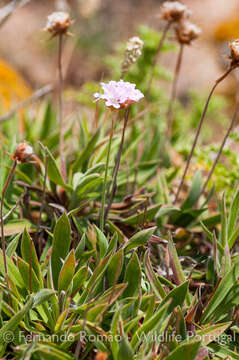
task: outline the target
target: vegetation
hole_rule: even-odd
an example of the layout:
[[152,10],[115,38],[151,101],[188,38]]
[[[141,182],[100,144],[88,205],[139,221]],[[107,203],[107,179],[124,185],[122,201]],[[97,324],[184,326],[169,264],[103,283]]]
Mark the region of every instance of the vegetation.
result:
[[[0,180],[2,207],[0,265],[0,357],[10,359],[71,359],[121,360],[146,359],[184,360],[239,359],[238,335],[239,263],[238,247],[239,223],[238,157],[227,141],[206,188],[202,190],[220,145],[208,143],[214,125],[209,122],[200,136],[201,145],[196,147],[178,198],[175,198],[191,148],[206,98],[196,93],[189,93],[185,107],[176,97],[172,98],[162,87],[165,82],[171,83],[176,76],[160,65],[154,66],[152,83],[149,87],[154,59],[166,51],[177,52],[179,47],[166,39],[159,50],[161,33],[144,26],[139,28],[138,34],[144,44],[142,52],[130,66],[123,80],[132,82],[145,95],[144,99],[121,103],[120,109],[116,110],[103,101],[94,103],[93,93],[99,92],[99,84],[88,83],[73,97],[80,104],[81,116],[65,116],[60,105],[57,110],[51,97],[41,101],[35,113],[28,108],[22,113],[16,113],[2,123],[1,171]],[[209,105],[206,117],[213,118],[217,126],[224,126],[228,121],[226,100],[214,95]],[[115,49],[115,54],[104,59],[112,79],[120,80],[125,44]],[[169,105],[173,110],[170,133],[167,128]],[[72,95],[62,92],[61,82],[58,104]],[[24,124],[23,134],[19,135],[18,128],[20,119]],[[231,137],[231,141],[239,142],[235,132]],[[63,119],[59,126],[59,111]],[[54,27],[54,37],[59,35]]]

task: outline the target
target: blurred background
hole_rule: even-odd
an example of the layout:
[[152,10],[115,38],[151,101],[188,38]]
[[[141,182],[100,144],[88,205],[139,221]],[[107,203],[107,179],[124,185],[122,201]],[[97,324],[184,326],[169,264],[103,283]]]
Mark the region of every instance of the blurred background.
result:
[[[107,67],[102,59],[108,54],[113,54],[118,44],[137,34],[139,24],[149,26],[157,30],[161,29],[163,24],[159,17],[161,0],[123,0],[119,1],[105,0],[22,0],[9,1],[0,0],[0,17],[2,21],[0,29],[0,91],[5,106],[9,107],[13,101],[26,97],[32,90],[49,83],[54,83],[56,78],[56,63],[57,59],[56,42],[49,40],[49,35],[43,31],[47,17],[52,12],[58,10],[65,10],[70,11],[75,22],[72,28],[72,36],[67,38],[64,45],[64,60],[65,80],[68,87],[79,88],[88,80],[100,80],[103,76],[107,77]],[[239,37],[239,0],[183,0],[193,12],[192,19],[202,30],[202,37],[185,51],[179,91],[182,93],[189,88],[200,90],[207,89],[210,85],[222,72],[226,66],[228,53],[227,42],[234,38]],[[229,94],[233,93],[237,84],[235,78],[231,77],[225,82],[220,91]],[[162,63],[173,69],[176,55],[170,53],[162,58]]]

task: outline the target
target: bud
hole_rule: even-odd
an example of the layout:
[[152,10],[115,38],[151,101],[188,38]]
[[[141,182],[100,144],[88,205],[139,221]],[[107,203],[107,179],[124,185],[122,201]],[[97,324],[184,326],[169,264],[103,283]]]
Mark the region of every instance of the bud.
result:
[[25,142],[23,142],[18,144],[14,154],[13,156],[13,160],[18,162],[23,163],[33,160],[34,156],[33,148]]
[[69,27],[72,25],[72,20],[71,22],[70,15],[66,12],[55,12],[48,16],[46,26],[44,30],[47,31],[48,31],[53,34],[53,37],[59,35],[67,34],[65,35],[67,35]]
[[182,44],[186,44],[190,45],[192,41],[198,38],[201,33],[201,31],[199,27],[198,27],[194,24],[190,22],[186,21],[179,24],[178,25],[176,28],[176,33],[178,41]]
[[239,65],[239,39],[237,39],[229,43],[229,48],[231,52],[230,57],[229,57],[232,61],[233,65],[234,64],[238,63]]
[[129,70],[130,66],[137,61],[137,59],[141,56],[144,43],[143,42],[139,37],[133,37],[129,39],[126,45],[125,57],[124,60],[121,65],[121,70],[122,74],[126,74]]
[[190,14],[189,9],[188,11],[187,6],[177,1],[168,1],[164,2],[161,8],[161,18],[170,22],[177,22],[181,20]]

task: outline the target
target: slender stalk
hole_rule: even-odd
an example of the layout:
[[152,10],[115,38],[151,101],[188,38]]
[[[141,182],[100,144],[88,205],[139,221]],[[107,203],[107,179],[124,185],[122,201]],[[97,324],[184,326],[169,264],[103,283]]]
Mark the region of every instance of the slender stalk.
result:
[[174,103],[176,99],[177,92],[177,88],[182,62],[184,46],[185,45],[181,43],[179,52],[176,64],[173,82],[172,87],[171,97],[169,103],[167,114],[167,121],[168,125],[167,132],[167,139],[171,138],[170,137],[173,123],[173,109]]
[[1,230],[1,238],[3,257],[4,265],[5,277],[7,286],[10,291],[7,265],[6,252],[6,244],[4,230],[4,225],[3,210],[5,195],[7,191],[9,185],[12,179],[15,170],[17,165],[17,161],[15,160],[12,167],[10,172],[8,176],[5,184],[3,188],[0,206],[0,210]]
[[226,142],[233,128],[238,116],[239,110],[239,102],[234,113],[229,127],[227,131],[220,147],[216,157],[212,166],[210,170],[206,180],[201,191],[201,194],[199,195],[203,194],[212,175],[221,155]]
[[105,222],[107,218],[113,202],[117,189],[117,177],[119,169],[121,156],[122,155],[123,145],[124,145],[125,133],[129,117],[130,107],[128,107],[125,111],[124,119],[124,123],[122,133],[121,141],[119,149],[116,160],[115,167],[113,175],[113,182],[111,194],[110,198],[105,214],[104,220]]
[[106,164],[104,179],[103,186],[102,198],[101,202],[100,219],[100,229],[103,233],[104,227],[104,220],[105,216],[104,215],[105,209],[106,193],[106,189],[108,173],[110,156],[112,140],[113,136],[114,128],[114,118],[112,114],[112,118],[111,127],[109,141],[107,153]]
[[63,151],[64,149],[64,143],[63,122],[63,102],[62,98],[63,84],[62,60],[63,37],[63,35],[62,34],[59,35],[58,54],[58,112],[59,130],[60,134],[59,143],[59,150],[62,178],[63,176],[64,181],[66,181],[66,166],[65,164]]
[[236,66],[232,65],[219,79],[217,79],[213,87],[210,92],[203,110],[199,124],[196,133],[192,147],[188,158],[186,164],[182,178],[177,191],[175,199],[173,203],[174,204],[178,201],[179,195],[182,189],[185,179],[190,163],[192,159],[193,155],[200,133],[203,124],[207,111],[211,98],[217,86],[230,74],[232,70],[234,70]]
[[161,52],[163,44],[165,40],[167,34],[172,24],[172,22],[167,22],[166,26],[164,28],[161,39],[160,39],[156,53],[154,58],[153,61],[150,74],[150,77],[147,90],[146,93],[146,99],[148,99],[150,95],[151,85],[152,87],[153,77],[154,73],[157,62],[159,60],[159,56]]

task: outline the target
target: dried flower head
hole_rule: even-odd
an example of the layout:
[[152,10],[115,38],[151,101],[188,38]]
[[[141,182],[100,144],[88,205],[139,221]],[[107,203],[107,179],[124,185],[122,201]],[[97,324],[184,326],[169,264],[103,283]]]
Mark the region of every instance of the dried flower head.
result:
[[170,22],[177,22],[181,20],[190,14],[189,9],[188,11],[187,6],[177,1],[168,1],[164,2],[161,8],[161,18]]
[[135,89],[136,85],[132,83],[121,80],[117,82],[115,81],[111,81],[108,83],[101,83],[102,89],[104,90],[103,94],[97,93],[94,94],[96,101],[102,99],[105,101],[105,105],[113,110],[114,109],[121,109],[142,99],[144,96],[141,91]]
[[12,155],[13,160],[18,162],[23,163],[30,161],[34,159],[34,155],[33,148],[25,142],[23,142],[18,144],[13,156]]
[[48,31],[53,34],[53,36],[61,35],[63,34],[67,34],[68,32],[69,27],[72,25],[72,20],[71,22],[70,15],[66,12],[55,12],[50,15],[49,15],[47,19],[47,23],[45,29],[45,31]]
[[237,64],[237,62],[239,66],[239,39],[237,39],[229,43],[229,48],[231,52],[230,57],[228,57],[232,60],[232,64]]
[[176,28],[176,33],[178,41],[182,44],[186,44],[190,45],[192,41],[198,38],[201,33],[201,31],[199,27],[192,23],[187,21],[180,23]]
[[137,59],[141,56],[144,43],[143,42],[139,37],[133,37],[129,39],[126,45],[125,57],[124,60],[121,65],[121,72],[122,74],[126,74],[129,70],[130,66],[137,61]]

